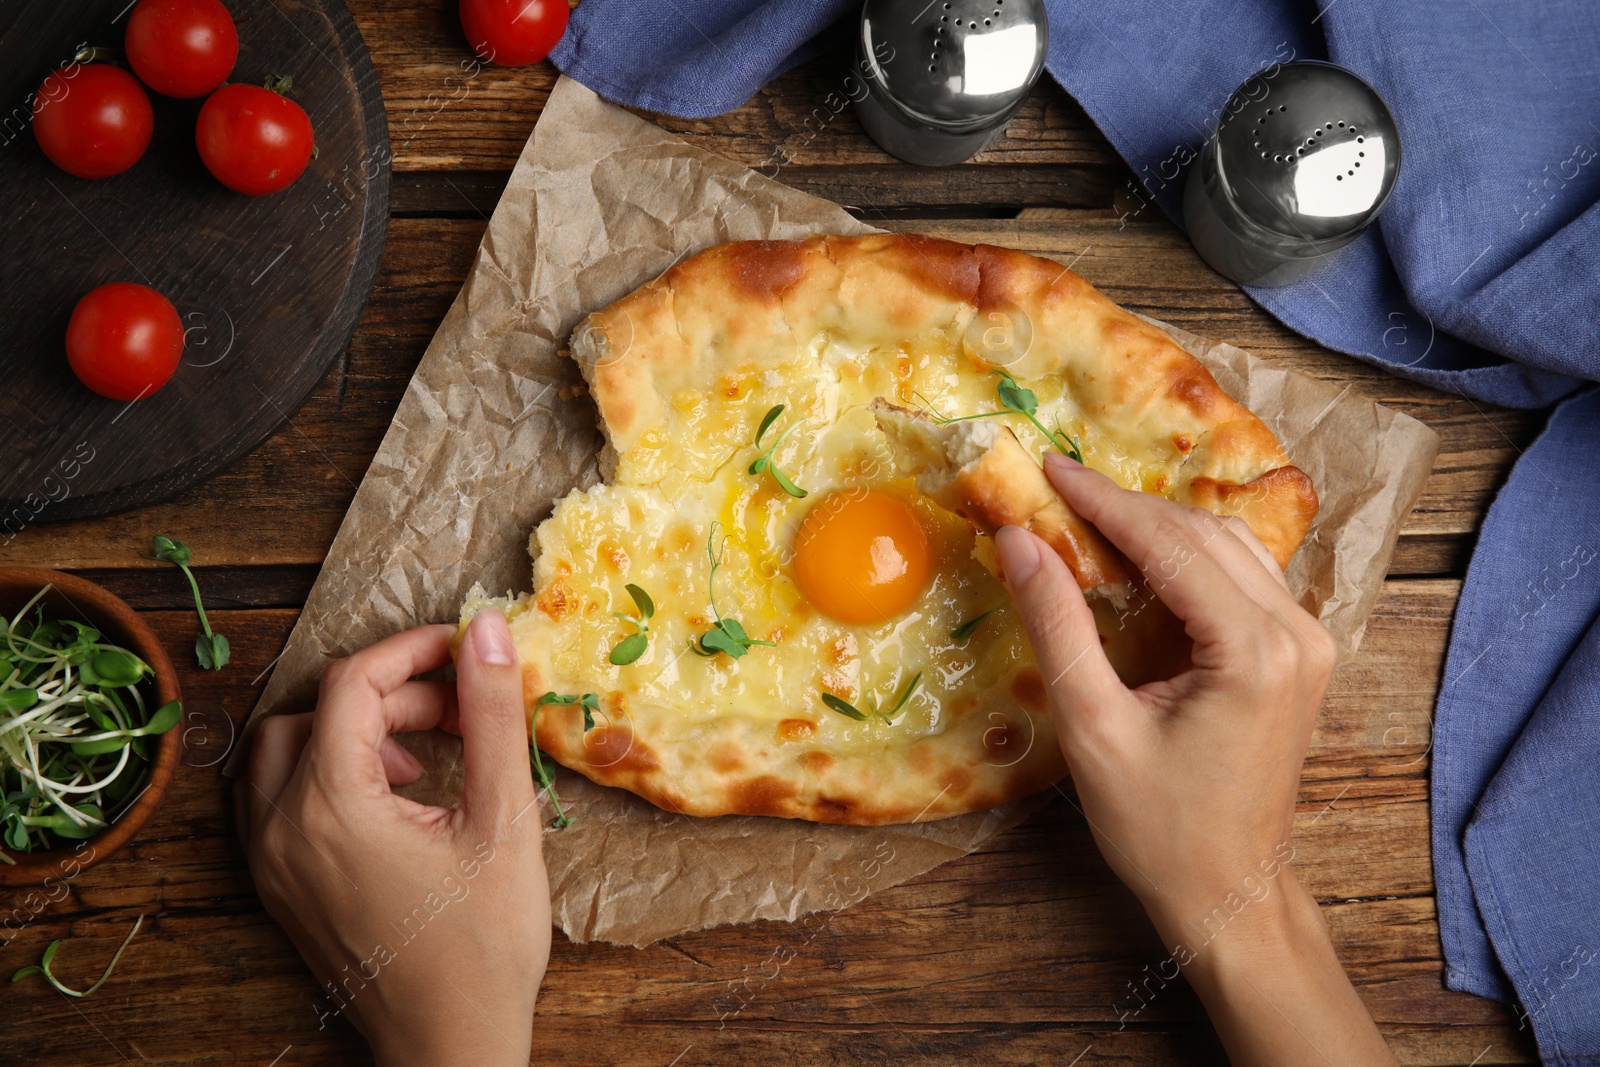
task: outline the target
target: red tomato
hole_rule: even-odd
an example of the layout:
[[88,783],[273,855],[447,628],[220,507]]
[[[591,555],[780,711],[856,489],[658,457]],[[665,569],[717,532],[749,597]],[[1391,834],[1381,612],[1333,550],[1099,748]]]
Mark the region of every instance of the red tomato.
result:
[[249,195],[264,195],[278,192],[293,183],[304,171],[313,153],[313,130],[305,110],[281,94],[256,86],[236,84],[224,86],[206,100],[200,111],[196,129],[196,141],[202,160],[214,176],[232,190]]
[[115,282],[93,289],[78,302],[70,318],[66,334],[66,347],[69,364],[78,378],[94,392],[114,400],[132,401],[156,392],[171,378],[179,363],[184,345],[184,331],[177,310],[161,293],[137,283]]
[[52,162],[73,176],[92,179],[107,177],[128,169],[143,155],[153,135],[154,115],[147,94],[131,74],[106,64],[75,64],[47,75],[41,84],[32,104],[33,130],[40,147]]
[[568,24],[569,6],[566,0],[460,0],[460,18],[468,43],[481,58],[505,66],[522,66],[544,59],[560,40]]
[[149,88],[168,97],[195,98],[208,94],[224,83],[235,65],[239,44],[234,22],[220,0],[140,0],[130,15],[125,37],[126,56],[135,73]]

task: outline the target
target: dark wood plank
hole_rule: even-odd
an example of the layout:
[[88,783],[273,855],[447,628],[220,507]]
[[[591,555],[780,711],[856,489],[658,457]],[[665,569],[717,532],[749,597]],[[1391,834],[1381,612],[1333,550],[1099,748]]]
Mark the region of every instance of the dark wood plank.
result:
[[[937,170],[885,164],[798,164],[766,167],[761,171],[796,189],[839,203],[869,222],[891,215],[902,218],[965,217],[1013,217],[1021,210],[1036,207],[1106,209],[1120,175],[1112,168],[1037,164],[978,164]],[[394,177],[392,211],[398,217],[473,217],[491,214],[509,177],[509,171],[447,171],[398,171]]]
[[[302,606],[320,570],[313,564],[252,566],[193,567],[208,611],[245,608],[296,607]],[[80,569],[73,573],[99,584],[138,610],[188,610],[193,603],[191,590],[177,568],[128,567]]]

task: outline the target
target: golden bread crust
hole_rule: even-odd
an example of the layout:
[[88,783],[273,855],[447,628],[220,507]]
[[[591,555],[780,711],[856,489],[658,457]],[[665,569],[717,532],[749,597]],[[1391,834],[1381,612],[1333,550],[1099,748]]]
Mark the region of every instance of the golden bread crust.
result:
[[1188,485],[1183,501],[1221,515],[1236,516],[1244,520],[1271,553],[1281,569],[1285,569],[1316,516],[1319,502],[1308,475],[1293,466],[1286,465],[1272,469],[1244,484],[1231,483],[1204,476],[1196,477]]
[[[839,755],[810,748],[790,755],[757,725],[739,718],[722,718],[691,745],[665,745],[624,725],[601,724],[585,732],[580,712],[569,707],[540,709],[536,737],[541,750],[600,784],[625,788],[672,812],[703,817],[728,814],[761,815],[836,824],[877,825],[917,822],[990,808],[1047,787],[1064,775],[1066,768],[1055,741],[1042,683],[1022,682],[1036,687],[1038,706],[1023,706],[1011,693],[976,704],[955,719],[950,729],[886,753]],[[547,688],[534,671],[527,671],[523,693],[530,707]]]
[[[816,335],[847,335],[858,348],[888,348],[934,335],[958,337],[993,314],[1023,316],[1034,341],[1003,369],[1023,380],[1063,376],[1085,415],[1115,438],[1170,444],[1182,469],[1166,483],[1143,487],[1197,507],[1228,500],[1226,513],[1244,519],[1282,565],[1287,563],[1316,513],[1317,499],[1308,477],[1291,466],[1281,444],[1261,420],[1223,391],[1206,368],[1159,328],[1125,311],[1069,269],[1036,256],[995,246],[963,244],[912,234],[876,234],[857,237],[826,236],[800,241],[739,242],[714,247],[677,264],[629,296],[591,315],[576,331],[572,352],[589,381],[612,451],[626,453],[651,429],[668,425],[677,417],[665,400],[682,384],[710,381],[738,362],[758,367],[775,364]],[[1280,468],[1265,491],[1230,492]]]

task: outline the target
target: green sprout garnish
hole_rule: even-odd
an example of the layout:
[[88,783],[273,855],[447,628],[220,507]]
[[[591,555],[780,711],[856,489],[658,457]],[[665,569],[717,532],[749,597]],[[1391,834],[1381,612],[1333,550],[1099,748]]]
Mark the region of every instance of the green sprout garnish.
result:
[[557,813],[551,825],[555,830],[565,830],[575,821],[575,817],[567,815],[563,809],[555,787],[554,769],[543,764],[537,744],[529,747],[533,758],[534,771],[540,786],[546,790]]
[[919,671],[905,687],[891,708],[885,710],[879,708],[875,694],[868,694],[866,710],[860,709],[831,693],[821,693],[821,700],[828,708],[857,721],[865,721],[869,716],[878,718],[889,725],[907,702],[919,683],[922,675]]
[[[572,824],[575,818],[564,811],[555,787],[555,774],[553,766],[547,767],[536,742],[536,730],[534,730],[535,743],[530,745],[530,753],[533,769],[540,786],[546,790],[556,811],[556,817],[552,825],[556,830],[564,830]],[[590,692],[579,695],[558,694],[549,690],[537,699],[534,712],[536,718],[539,708],[548,705],[579,705],[583,713],[584,731],[588,731],[594,727],[593,714],[599,711],[598,695]]]
[[165,561],[177,565],[187,578],[192,590],[197,613],[204,632],[197,636],[195,651],[198,663],[205,670],[219,670],[229,662],[230,646],[227,637],[213,632],[205,611],[196,579],[190,569],[191,551],[186,545],[163,535],[156,535],[153,539],[156,554],[142,558]]
[[[52,589],[47,584],[10,619],[0,618],[0,838],[12,851],[27,852],[93,836],[117,817],[135,798],[154,753],[151,737],[171,730],[183,714],[177,700],[152,709],[142,685],[155,671],[132,652],[105,642],[96,628],[74,620],[46,620],[39,602]],[[16,862],[0,851],[0,863]]]
[[964,647],[968,641],[984,620],[1000,608],[998,604],[965,621],[949,632],[949,637],[959,645]]
[[[800,423],[795,423],[778,435],[762,454],[749,465],[748,474],[758,475],[764,472],[770,473],[779,486],[789,495],[796,498],[805,498],[807,491],[799,487],[779,469],[774,459],[774,452]],[[759,425],[754,444],[759,449],[766,432],[786,408],[780,403],[769,410]]]
[[614,665],[626,665],[634,663],[644,654],[648,645],[648,624],[656,610],[651,598],[642,588],[631,583],[624,586],[640,612],[639,618],[620,612],[613,612],[614,616],[635,627],[636,632],[625,637],[612,649],[608,660]]
[[1058,415],[1056,430],[1050,431],[1037,418],[1038,401],[1036,394],[1023,386],[1006,370],[997,369],[991,372],[1000,378],[996,388],[997,398],[1002,407],[1000,411],[986,412],[963,416],[949,417],[930,412],[932,418],[940,424],[994,417],[1009,414],[1020,414],[1027,418],[1035,427],[1058,451],[1080,463],[1084,461],[1077,440],[1061,429]]
[[586,693],[579,695],[562,695],[551,691],[541,695],[535,706],[552,705],[580,705],[582,712],[585,733],[594,728],[593,715],[600,712],[597,693]]
[[708,658],[724,653],[735,660],[743,656],[754,645],[775,647],[776,642],[751,638],[738,620],[721,614],[715,599],[715,579],[726,544],[725,534],[720,546],[716,544],[717,522],[713,522],[708,538],[708,555],[711,563],[708,591],[715,622],[712,628],[695,640],[691,640],[690,647],[697,655]]
[[103,973],[88,989],[80,991],[64,986],[51,972],[50,967],[62,943],[60,939],[55,940],[45,949],[40,964],[22,967],[12,975],[10,981],[14,983],[34,974],[41,974],[59,992],[70,997],[81,998],[91,995],[103,985],[110,976],[128,945],[141,928],[144,915],[140,914],[137,918],[131,930],[118,949]]

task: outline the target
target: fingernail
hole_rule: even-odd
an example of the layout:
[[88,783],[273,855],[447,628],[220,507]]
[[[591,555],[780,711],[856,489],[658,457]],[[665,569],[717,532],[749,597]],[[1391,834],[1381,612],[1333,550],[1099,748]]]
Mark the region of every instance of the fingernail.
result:
[[420,779],[425,773],[425,769],[418,759],[391,736],[384,741],[384,748],[389,750],[391,757],[397,761],[407,772]]
[[997,532],[995,542],[1007,582],[1014,586],[1026,582],[1039,568],[1042,562],[1037,539],[1019,527],[1007,525]]
[[515,653],[506,619],[500,611],[486,610],[480,612],[474,619],[471,627],[474,647],[481,662],[492,665],[508,665],[514,662]]
[[1083,464],[1067,455],[1053,451],[1045,453],[1043,462],[1046,467],[1054,466],[1055,468],[1063,470],[1082,469]]

